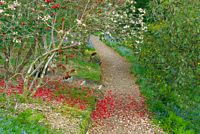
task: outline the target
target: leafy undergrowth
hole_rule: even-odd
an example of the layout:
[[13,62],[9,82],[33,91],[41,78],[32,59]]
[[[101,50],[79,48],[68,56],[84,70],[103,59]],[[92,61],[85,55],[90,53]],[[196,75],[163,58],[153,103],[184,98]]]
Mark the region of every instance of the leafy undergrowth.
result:
[[174,92],[169,93],[166,84],[159,84],[154,81],[153,81],[149,78],[147,74],[148,74],[152,71],[149,69],[145,68],[139,64],[139,59],[137,59],[137,57],[130,48],[121,45],[111,41],[105,41],[107,45],[108,45],[113,48],[121,55],[125,57],[128,61],[132,63],[132,67],[131,71],[137,76],[137,81],[140,86],[140,89],[147,99],[148,106],[149,110],[153,113],[154,121],[159,124],[166,131],[170,133],[191,133],[191,134],[200,132],[199,131],[200,118],[199,116],[200,104],[199,106],[200,101],[198,93],[192,90],[183,91],[178,89],[173,91]]
[[[56,65],[56,67],[52,68],[49,76],[45,77],[43,81],[44,85],[38,88],[27,92],[36,91],[32,97],[24,98],[23,93],[23,79],[19,78],[8,82],[8,86],[6,90],[4,89],[5,83],[3,79],[0,79],[0,96],[1,100],[0,107],[2,111],[6,111],[10,113],[9,115],[1,113],[0,119],[2,120],[1,128],[0,133],[51,133],[52,126],[55,133],[58,129],[69,128],[73,128],[72,131],[78,131],[78,133],[85,133],[89,125],[91,112],[95,107],[96,102],[98,98],[102,96],[102,93],[96,90],[92,87],[87,87],[81,84],[82,80],[90,80],[99,83],[100,81],[100,68],[98,63],[94,61],[90,61],[90,55],[96,50],[87,48],[84,56],[81,52],[77,52],[76,53],[77,49],[72,50],[68,50],[59,52],[60,55],[57,57],[57,61],[59,61]],[[73,82],[64,82],[63,78],[70,76],[77,77],[81,80],[73,80]],[[39,120],[34,121],[27,120],[22,121],[21,113],[23,117],[28,119],[37,116],[39,117]],[[54,113],[44,111],[46,105],[50,106]],[[70,131],[65,129],[57,132],[59,133]],[[20,109],[13,109],[17,104]],[[42,116],[40,116],[36,113],[39,111]],[[17,126],[15,127],[11,127],[8,129],[9,124],[11,126]],[[22,108],[22,112],[20,107],[26,107],[26,109]],[[30,112],[29,109],[36,109]],[[44,123],[44,118],[48,120]],[[72,120],[67,122],[68,119],[74,119]],[[36,124],[32,125],[33,121]],[[48,125],[43,125],[47,122]],[[38,110],[36,107],[40,107]],[[71,125],[65,125],[69,123]],[[37,86],[37,81],[35,83]],[[57,122],[57,120],[61,120]]]
[[[93,61],[91,54],[95,52],[95,49],[87,47],[85,50],[84,54],[79,52],[75,52],[70,50],[64,52],[61,60],[63,65],[67,65],[69,67],[67,68],[73,67],[76,71],[75,75],[74,73],[73,75],[76,77],[92,81],[100,83],[101,69],[100,71],[99,61],[100,61],[98,57],[94,57],[98,59],[94,60]],[[66,58],[67,56],[67,60]]]
[[79,78],[83,78],[91,80],[98,82],[100,82],[100,70],[99,65],[95,64],[97,65],[91,63],[80,57],[77,58],[72,60],[69,62],[73,62],[72,63],[77,70],[79,70],[77,74],[77,75]]
[[[94,109],[97,98],[98,97],[100,97],[100,94],[93,89],[88,88],[83,86],[80,86],[80,83],[74,84],[69,85],[71,84],[65,82],[59,81],[48,81],[48,79],[46,79],[46,84],[43,86],[37,89],[37,90],[33,96],[25,99],[22,95],[23,95],[23,82],[21,79],[17,79],[15,83],[15,84],[8,83],[8,89],[4,91],[3,87],[5,86],[5,82],[2,80],[0,81],[1,91],[1,107],[6,107],[7,103],[9,103],[9,105],[15,106],[17,102],[19,104],[23,103],[32,104],[37,103],[42,104],[47,103],[51,106],[58,104],[62,106],[56,110],[59,112],[64,114],[65,115],[71,114],[74,117],[78,117],[82,120],[81,121],[79,125],[81,129],[79,130],[84,133],[86,130],[90,120],[90,114],[93,109]],[[18,129],[12,128],[15,129],[11,131],[18,131],[18,130],[22,132],[21,129],[23,129],[23,124],[22,122]],[[40,128],[38,124],[36,127],[31,130],[35,131],[41,129],[41,131],[43,131],[42,127]],[[11,118],[4,118],[5,122],[6,122]],[[3,130],[1,131],[7,131],[6,128],[2,128]],[[45,132],[48,129],[44,129]],[[30,126],[28,125],[29,126],[24,126],[26,127]],[[18,118],[15,119],[18,120]]]
[[10,114],[7,113],[11,111],[0,109],[0,133],[3,134],[8,134],[6,133],[13,134],[13,133],[18,134],[23,133],[23,134],[27,133],[32,134],[42,133],[44,134],[51,133],[53,134],[53,130],[51,130],[48,126],[39,124],[41,123],[38,122],[40,121],[45,117],[41,114],[36,112],[29,109],[22,112],[17,115],[15,115],[13,114],[17,112],[13,112]]

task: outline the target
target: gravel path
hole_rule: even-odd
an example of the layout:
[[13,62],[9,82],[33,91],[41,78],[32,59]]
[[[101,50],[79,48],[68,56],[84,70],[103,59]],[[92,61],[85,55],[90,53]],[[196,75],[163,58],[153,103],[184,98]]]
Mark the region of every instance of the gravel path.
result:
[[139,88],[138,85],[136,85],[130,72],[130,69],[131,65],[123,58],[112,49],[107,46],[100,41],[99,42],[99,38],[94,36],[91,36],[91,41],[96,50],[100,57],[102,64],[101,63],[102,71],[102,81],[104,85],[108,88],[113,90],[113,92],[118,92],[125,94],[130,94],[135,96],[138,97],[140,96]]
[[[138,85],[135,84],[134,79],[130,72],[130,69],[131,65],[123,58],[113,50],[100,41],[98,37],[94,36],[90,36],[90,40],[95,48],[100,57],[102,64],[101,63],[102,73],[102,80],[103,84],[107,87],[105,88],[113,91],[116,100],[120,98],[121,101],[123,101],[123,105],[127,104],[129,101],[128,96],[132,96],[139,102],[141,99],[141,97]],[[145,116],[138,116],[138,114],[134,113],[134,110],[130,110],[129,109],[128,114],[123,114],[128,112],[124,110],[124,107],[123,107],[116,109],[118,110],[117,114],[112,115],[109,119],[104,119],[101,123],[105,125],[99,125],[95,122],[93,122],[88,132],[90,134],[154,134],[154,133],[158,134],[163,133],[161,129],[157,126],[153,125],[149,118],[148,114],[145,114]]]
[[40,111],[44,116],[44,118],[41,124],[48,122],[48,125],[52,126],[50,127],[57,130],[63,134],[77,134],[81,132],[80,127],[81,122],[81,118],[79,117],[75,117],[69,114],[65,114],[60,112],[58,112],[54,109],[61,107],[58,105],[51,105],[51,106],[43,104],[44,105],[37,104],[19,103],[21,104],[17,104],[16,107],[21,112],[27,109],[31,109],[36,111]]

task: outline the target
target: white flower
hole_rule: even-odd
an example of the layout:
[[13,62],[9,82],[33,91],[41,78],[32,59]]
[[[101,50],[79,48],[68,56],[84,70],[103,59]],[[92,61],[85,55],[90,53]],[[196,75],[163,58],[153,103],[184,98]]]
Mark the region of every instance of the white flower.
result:
[[112,3],[109,3],[108,6],[112,6]]
[[46,7],[47,5],[46,4],[42,4],[42,7]]
[[20,2],[19,4],[17,0],[13,2],[13,4],[8,5],[8,9],[15,10],[16,8],[17,7],[21,5]]
[[52,18],[51,17],[50,15],[46,15],[48,16],[43,16],[45,17],[41,18],[43,21],[47,21]]
[[129,25],[125,25],[124,27],[125,29],[131,27]]
[[10,5],[8,5],[8,9],[15,10],[16,9],[14,5],[12,4]]
[[8,17],[12,15],[5,13],[4,15]]
[[21,40],[19,40],[15,38],[13,39],[13,43],[21,43]]
[[80,19],[77,19],[77,24],[79,25],[83,24],[82,23]]
[[138,43],[140,42],[136,40],[135,42]]
[[43,18],[42,17],[38,15],[37,19],[39,20]]
[[3,13],[5,11],[1,9],[0,8],[0,13]]
[[13,3],[15,7],[22,5],[20,3],[19,4],[17,0],[15,1],[13,2],[15,3]]
[[11,34],[16,35],[18,34],[18,32],[14,32]]
[[1,1],[4,5],[5,4],[7,3],[3,0],[0,0],[0,3]]
[[85,27],[86,27],[86,24],[83,23],[82,25]]
[[[67,31],[66,34],[69,35],[70,33],[70,31]],[[66,38],[68,39],[67,36]]]
[[145,13],[145,10],[141,8],[138,8],[138,11],[142,13]]

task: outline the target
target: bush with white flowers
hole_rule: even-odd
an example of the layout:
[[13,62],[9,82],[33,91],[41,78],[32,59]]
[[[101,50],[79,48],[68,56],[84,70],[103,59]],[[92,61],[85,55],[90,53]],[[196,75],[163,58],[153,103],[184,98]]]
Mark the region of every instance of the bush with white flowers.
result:
[[[4,78],[7,80],[16,76],[16,75],[20,75],[24,78],[25,84],[28,83],[30,76],[39,68],[48,66],[54,57],[58,54],[58,50],[63,49],[70,48],[85,43],[89,34],[92,29],[93,22],[89,21],[90,16],[96,19],[98,15],[102,13],[99,12],[101,6],[104,6],[105,1],[91,1],[85,2],[85,0],[76,1],[62,0],[36,0],[32,1],[22,0],[6,1],[0,0],[0,36],[1,34],[0,43],[0,61],[3,61],[3,65],[5,71]],[[37,67],[35,70],[33,67],[35,64]]]
[[138,51],[139,50],[139,46],[142,42],[143,43],[144,33],[147,29],[147,27],[144,22],[145,10],[141,8],[136,8],[136,2],[133,0],[127,0],[127,1],[123,3],[120,5],[116,5],[116,10],[113,11],[109,17],[110,17],[110,23],[109,27],[111,27],[112,31],[109,32],[116,38],[125,43],[126,42],[128,41],[129,46],[133,47],[134,49]]

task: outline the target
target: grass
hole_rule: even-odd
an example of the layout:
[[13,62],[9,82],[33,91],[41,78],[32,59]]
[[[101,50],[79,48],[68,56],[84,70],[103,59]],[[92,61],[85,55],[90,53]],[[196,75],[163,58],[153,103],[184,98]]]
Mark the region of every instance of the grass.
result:
[[1,109],[0,107],[0,133],[3,134],[27,134],[25,133],[34,134],[41,134],[41,133],[45,134],[49,133],[53,133],[53,131],[47,126],[43,124],[39,123],[44,117],[41,113],[34,111],[30,109],[24,110],[26,111],[20,112],[14,111],[10,109],[9,110]]
[[100,68],[98,64],[89,62],[88,59],[85,59],[80,56],[79,56],[75,58],[70,60],[71,64],[76,68],[74,69],[78,70],[77,73],[77,77],[82,78],[83,78],[96,81],[99,82],[100,82]]
[[80,78],[88,79],[93,81],[100,82],[101,80],[101,73],[100,66],[97,62],[91,61],[90,60],[91,53],[95,52],[95,50],[91,48],[88,48],[86,49],[84,54],[79,54],[81,53],[77,54],[77,56],[76,57],[69,60],[69,64],[73,66],[74,66],[75,70],[77,70],[77,72],[76,76]]
[[80,128],[79,130],[79,134],[85,134],[88,128],[90,122],[90,118],[91,110],[79,110],[81,109],[75,107],[71,107],[67,105],[63,105],[58,107],[54,106],[47,102],[42,101],[41,99],[37,99],[27,98],[27,100],[24,100],[19,97],[21,96],[11,96],[7,99],[6,96],[2,94],[0,94],[0,133],[3,134],[53,134],[61,134],[65,132],[61,129],[52,129],[47,120],[46,119],[46,113],[45,115],[42,111],[35,109],[27,109],[21,110],[15,109],[16,101],[19,105],[20,103],[29,104],[33,104],[42,106],[44,105],[51,106],[52,110],[57,113],[61,113],[64,117],[72,118],[76,118],[81,121],[79,123]]
[[66,98],[77,99],[81,101],[84,101],[87,105],[87,110],[92,111],[94,109],[96,102],[97,97],[92,94],[89,93],[93,90],[88,88],[83,88],[73,87],[75,88],[71,88],[69,89],[65,88],[64,90],[60,89],[62,90],[55,91],[56,96],[64,95]]
[[[139,84],[141,92],[146,98],[149,110],[149,111],[153,113],[154,121],[156,123],[160,125],[166,132],[170,133],[181,134],[181,133],[188,134],[192,134],[199,133],[200,131],[199,127],[200,125],[200,113],[199,115],[200,107],[200,99],[198,95],[198,93],[194,93],[192,89],[188,89],[188,90],[184,92],[181,90],[176,90],[171,93],[167,93],[167,87],[163,86],[158,86],[155,82],[150,80],[146,75],[151,70],[149,70],[138,63],[138,59],[131,49],[122,45],[109,43],[110,42],[106,41],[104,42],[111,47],[128,60],[132,65],[131,71],[137,78],[137,83]],[[164,91],[162,92],[159,91]]]
[[4,63],[2,58],[0,58],[0,65],[3,65]]

